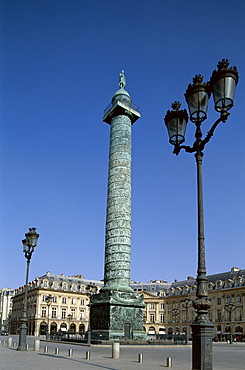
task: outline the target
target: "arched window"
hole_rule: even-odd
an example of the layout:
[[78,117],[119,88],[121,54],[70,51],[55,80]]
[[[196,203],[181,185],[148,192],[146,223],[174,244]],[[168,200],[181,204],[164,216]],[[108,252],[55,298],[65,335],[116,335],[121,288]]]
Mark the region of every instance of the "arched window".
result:
[[159,334],[165,334],[166,332],[166,328],[164,327],[160,327],[159,330]]
[[72,323],[70,326],[70,332],[75,333],[76,333],[76,324]]
[[155,327],[151,326],[150,328],[149,326],[149,330],[148,334],[155,334]]
[[66,323],[62,323],[60,326],[60,330],[63,332],[66,332],[67,330],[67,324]]
[[85,325],[84,324],[80,324],[79,327],[79,333],[84,333],[85,331]]
[[42,335],[46,335],[47,331],[47,324],[46,322],[42,322],[40,323],[39,334]]
[[229,325],[225,327],[225,335],[227,333],[231,333],[231,327]]
[[180,333],[180,329],[177,325],[175,333],[178,334]]
[[52,322],[50,327],[50,331],[51,333],[56,332],[57,332],[57,324],[54,322]]
[[235,330],[235,334],[243,334],[243,327],[239,325],[237,326],[236,326]]
[[173,334],[173,330],[170,326],[170,328],[168,328],[168,334],[171,335]]

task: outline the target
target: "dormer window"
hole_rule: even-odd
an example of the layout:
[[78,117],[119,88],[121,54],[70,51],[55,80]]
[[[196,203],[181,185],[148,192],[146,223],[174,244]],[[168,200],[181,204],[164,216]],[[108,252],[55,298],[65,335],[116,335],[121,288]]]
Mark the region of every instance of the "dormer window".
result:
[[219,281],[216,281],[216,287],[217,289],[221,289],[223,285],[223,283],[220,279]]
[[47,283],[49,283],[48,280],[44,280],[43,283],[43,287],[46,288],[47,288],[49,284]]

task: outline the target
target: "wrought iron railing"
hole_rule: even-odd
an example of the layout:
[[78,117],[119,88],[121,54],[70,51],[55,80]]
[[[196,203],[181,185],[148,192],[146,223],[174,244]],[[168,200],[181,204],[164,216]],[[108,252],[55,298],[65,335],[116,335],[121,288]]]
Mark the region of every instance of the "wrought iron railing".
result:
[[[116,102],[112,102],[106,107],[104,111],[104,115],[106,115],[112,108],[114,106],[117,104],[117,100]],[[139,112],[139,106],[135,105],[137,104],[131,103],[129,107],[130,108],[134,109],[135,111]]]

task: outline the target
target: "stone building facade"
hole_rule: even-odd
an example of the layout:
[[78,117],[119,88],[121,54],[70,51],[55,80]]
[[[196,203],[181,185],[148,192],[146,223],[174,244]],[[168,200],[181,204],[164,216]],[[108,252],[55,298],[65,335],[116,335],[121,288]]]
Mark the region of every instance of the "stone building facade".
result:
[[[89,298],[86,293],[86,286],[89,284],[95,284],[99,290],[103,286],[102,282],[84,279],[82,275],[73,276],[55,275],[48,273],[43,276],[36,279],[28,284],[28,298],[27,307],[28,329],[28,334],[38,336],[61,331],[62,332],[85,333],[88,327],[89,313]],[[15,290],[15,295],[13,298],[13,305],[10,329],[10,333],[18,334],[22,312],[24,296],[24,286]],[[46,299],[50,294],[52,297],[50,304],[48,305]]]
[[[140,294],[144,293],[144,302],[146,303],[145,316],[145,329],[149,336],[153,338],[158,338],[163,334],[187,334],[191,339],[191,324],[194,320],[196,315],[192,303],[196,298],[196,280],[188,276],[187,280],[170,284],[162,281],[152,281],[148,284],[134,283],[134,290]],[[211,301],[210,318],[211,322],[215,325],[213,333],[214,340],[230,340],[231,334],[233,339],[245,341],[245,269],[232,268],[229,272],[222,273],[208,276],[208,294]]]
[[11,316],[12,310],[12,298],[14,295],[14,291],[13,289],[5,288],[4,289],[0,289],[0,329],[1,331],[4,330],[8,331],[9,329],[9,324]]
[[[54,275],[48,273],[28,284],[28,307],[27,311],[28,321],[28,334],[37,335],[46,334],[49,326],[49,332],[68,331],[84,333],[88,329],[89,311],[89,298],[86,293],[86,285],[93,283],[100,290],[103,285],[102,281],[84,279],[81,275],[74,276]],[[191,324],[195,318],[195,311],[191,305],[196,297],[196,281],[192,276],[183,281],[170,283],[156,280],[148,283],[141,283],[131,282],[131,287],[136,294],[144,295],[144,301],[146,306],[144,310],[144,327],[149,338],[158,338],[165,334],[186,333],[191,339]],[[245,341],[245,269],[233,268],[228,272],[208,276],[208,292],[212,305],[210,311],[210,319],[214,325],[213,338],[217,340],[228,340],[231,334],[234,339]],[[24,295],[24,287],[15,290],[15,295],[13,299],[10,333],[18,333],[22,311]],[[50,293],[53,298],[49,308],[46,303],[46,298]]]

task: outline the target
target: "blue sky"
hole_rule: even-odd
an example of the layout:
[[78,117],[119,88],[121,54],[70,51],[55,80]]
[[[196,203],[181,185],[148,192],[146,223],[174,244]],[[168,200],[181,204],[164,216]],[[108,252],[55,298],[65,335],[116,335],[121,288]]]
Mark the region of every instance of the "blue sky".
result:
[[[41,237],[31,260],[30,280],[47,272],[70,275],[81,274],[86,278],[102,279],[104,267],[104,245],[109,139],[109,126],[102,122],[103,113],[117,88],[120,70],[125,69],[128,90],[134,103],[140,106],[141,118],[133,126],[132,217],[132,243],[131,280],[147,282],[154,279],[183,280],[189,275],[196,276],[197,260],[196,164],[193,155],[183,152],[177,157],[172,153],[163,119],[172,102],[178,99],[186,109],[183,93],[195,74],[201,73],[207,81],[221,58],[229,58],[231,66],[236,65],[240,76],[233,109],[227,123],[219,125],[211,141],[206,148],[203,162],[206,253],[208,274],[228,271],[233,266],[244,268],[245,252],[245,229],[244,206],[245,171],[244,79],[245,73],[244,30],[245,4],[243,0],[192,1],[138,0],[123,1],[111,0],[1,0],[1,7],[1,189],[1,226],[0,239],[1,253],[0,286],[16,288],[24,284],[26,261],[23,254],[21,241],[29,227],[36,227]],[[203,124],[204,135],[218,117],[210,98],[208,118]],[[190,121],[187,128],[186,145],[193,145],[194,127]]]

